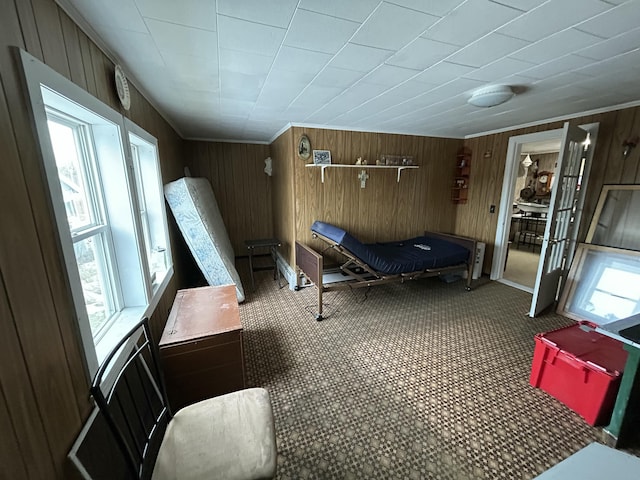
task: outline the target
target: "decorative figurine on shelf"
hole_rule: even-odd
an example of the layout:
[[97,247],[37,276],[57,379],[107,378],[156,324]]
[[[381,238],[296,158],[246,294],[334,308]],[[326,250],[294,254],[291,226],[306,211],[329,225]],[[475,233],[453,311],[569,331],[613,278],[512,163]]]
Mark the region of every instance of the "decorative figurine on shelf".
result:
[[367,165],[368,163],[366,159],[362,160],[362,165]]
[[376,165],[384,165],[384,161],[379,159],[376,160]]
[[361,165],[362,163],[362,158],[360,157],[358,157],[355,163],[355,165]]

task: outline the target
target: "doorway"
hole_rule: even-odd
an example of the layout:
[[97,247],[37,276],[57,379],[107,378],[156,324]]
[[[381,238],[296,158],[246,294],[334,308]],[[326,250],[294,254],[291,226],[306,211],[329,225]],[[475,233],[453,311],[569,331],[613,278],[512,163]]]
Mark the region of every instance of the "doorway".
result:
[[[577,231],[584,201],[584,196],[599,124],[584,125],[578,128],[565,123],[565,128],[511,137],[507,153],[491,274],[490,278],[510,285],[533,294],[530,316],[534,316],[555,300],[562,284],[562,280],[575,250]],[[588,143],[582,141],[586,138],[591,144],[587,150]],[[556,144],[560,154],[555,156]],[[554,189],[554,184],[563,187]],[[547,152],[551,156],[543,159]],[[531,283],[532,272],[535,277]]]
[[554,175],[560,150],[560,137],[549,140],[522,144],[521,151],[516,163],[517,170],[515,179],[512,214],[510,220],[507,253],[503,270],[503,281],[517,288],[533,293],[535,285],[543,237],[547,221],[551,192],[554,182]]

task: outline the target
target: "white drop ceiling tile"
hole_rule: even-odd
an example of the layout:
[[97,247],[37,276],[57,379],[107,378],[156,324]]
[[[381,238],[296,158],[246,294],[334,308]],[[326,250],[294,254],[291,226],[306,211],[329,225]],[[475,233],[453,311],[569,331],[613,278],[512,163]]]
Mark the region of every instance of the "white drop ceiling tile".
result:
[[345,89],[341,87],[335,87],[315,85],[309,85],[303,92],[301,96],[296,99],[295,103],[299,105],[312,106],[318,108],[337,98]]
[[415,80],[409,80],[389,90],[386,94],[391,95],[399,99],[404,100],[410,99],[420,95],[436,87],[436,84],[431,85]]
[[465,0],[388,0],[388,3],[392,3],[404,7],[441,17],[446,15],[463,2]]
[[525,61],[536,63],[544,63],[599,42],[599,38],[593,35],[572,28],[563,31],[539,41],[512,54],[511,57]]
[[304,78],[311,79],[322,70],[332,57],[330,54],[306,50],[287,46],[283,46],[280,50],[273,64],[273,69],[294,72],[300,72]]
[[259,24],[221,15],[218,15],[218,27],[220,43],[220,48],[236,50],[267,56],[274,56],[277,52],[283,40],[286,30],[281,28]]
[[131,31],[124,31],[120,30],[110,37],[110,46],[115,53],[128,64],[136,68],[144,68],[149,65],[164,66],[165,64],[151,35],[147,32],[143,33]]
[[592,64],[577,70],[577,72],[586,75],[597,76],[604,73],[609,74],[615,72],[623,72],[626,70],[633,70],[629,67],[637,66],[640,61],[640,49],[636,49]]
[[487,82],[506,81],[515,72],[521,72],[527,69],[531,68],[532,64],[519,60],[507,57],[506,57],[480,68],[472,71],[464,75],[464,77]]
[[217,92],[213,92],[194,90],[185,90],[180,92],[180,100],[187,102],[194,103],[201,102],[204,111],[208,109],[213,114],[220,106],[221,101]]
[[583,80],[587,77],[578,73],[572,72],[567,72],[562,74],[547,78],[531,83],[535,90],[542,91],[561,87],[575,83]]
[[528,11],[533,9],[547,2],[549,0],[509,0],[508,2],[504,2],[505,4],[508,3],[509,6],[522,11]]
[[484,83],[476,80],[463,78],[459,78],[428,91],[414,99],[412,103],[417,109],[441,102],[449,98],[467,93],[479,87],[484,85]]
[[[287,28],[296,9],[297,0],[217,0],[217,10],[219,14],[253,22],[283,28]],[[216,3],[209,0],[212,5]],[[175,2],[180,5],[183,2]]]
[[196,56],[205,58],[213,56],[217,59],[217,33],[204,30],[151,19],[147,19],[146,22],[150,32],[160,51],[163,56],[168,53],[173,54]]
[[427,69],[416,77],[415,80],[429,84],[438,85],[446,83],[459,77],[461,77],[476,69],[473,67],[451,63],[445,61],[437,64]]
[[507,22],[519,16],[523,12],[486,0],[468,0],[439,21],[426,32],[423,37],[460,46],[466,45],[493,31]]
[[356,1],[334,0],[301,0],[299,4],[299,8],[353,21],[360,23],[364,21],[380,2],[377,0],[360,0]]
[[576,28],[589,33],[605,38],[610,38],[616,36],[629,30],[635,29],[640,23],[640,2],[633,0],[629,2],[618,6],[580,24]]
[[568,104],[581,100],[590,96],[588,89],[575,85],[564,85],[550,90],[546,90],[544,93],[545,100],[548,102],[558,101],[565,102]]
[[517,18],[498,30],[501,33],[534,42],[581,22],[614,7],[599,0],[551,0]]
[[[143,76],[146,82],[149,78],[156,79],[162,79],[161,83],[156,81],[153,85],[153,91],[156,96],[158,103],[174,99],[173,101],[179,102],[180,95],[176,95],[177,90],[167,69],[165,68],[145,68],[142,72],[147,74],[149,76]],[[202,92],[206,95],[210,95],[215,96],[215,92]],[[182,93],[189,94],[193,90],[182,90]]]
[[391,107],[384,112],[391,119],[397,119],[401,121],[408,116],[414,114],[419,107],[414,104],[412,100],[408,102],[403,102]]
[[368,83],[385,85],[385,86],[390,87],[398,85],[419,73],[418,71],[389,65],[382,65],[374,70],[369,74],[365,76],[363,80]]
[[282,86],[290,86],[295,89],[306,87],[308,83],[312,80],[315,75],[313,72],[297,71],[274,69],[272,69],[267,78],[267,83]]
[[219,49],[219,63],[220,69],[244,73],[247,74],[266,75],[269,71],[273,62],[273,57],[226,49]]
[[294,113],[301,118],[304,118],[334,99],[342,93],[344,89],[337,87],[332,87],[311,85],[304,90],[301,95],[296,98],[289,106],[286,112],[291,114]]
[[[591,64],[592,60],[576,55],[570,54],[531,68],[521,71],[520,73],[525,76],[537,79],[542,79],[556,75],[573,70],[579,69]],[[581,72],[579,73],[586,74],[585,72]]]
[[501,78],[500,83],[509,85],[525,87],[536,80],[519,74],[514,74],[510,75]]
[[285,109],[304,89],[307,83],[293,81],[283,82],[276,79],[274,81],[270,75],[261,92],[257,103],[262,107],[273,107]]
[[381,49],[352,43],[348,43],[338,54],[334,56],[330,63],[330,66],[363,72],[368,72],[384,62],[388,58],[394,53],[389,50]]
[[380,84],[372,84],[361,81],[353,87],[347,90],[333,101],[331,103],[336,105],[343,111],[348,111],[377,96],[389,88]]
[[382,2],[372,15],[365,22],[351,41],[357,44],[396,51],[418,36],[437,21],[438,17]]
[[361,72],[339,68],[329,66],[323,69],[313,81],[313,85],[326,86],[332,86],[345,88],[349,87],[359,80],[365,75]]
[[359,23],[309,11],[297,9],[288,32],[285,37],[284,44],[289,46],[301,48],[313,51],[334,54],[338,52],[349,40],[360,25]]
[[640,45],[640,27],[634,29],[581,50],[577,51],[576,54],[589,58],[597,60],[604,60],[613,56],[633,50],[637,49]]
[[419,70],[423,70],[444,59],[458,50],[460,47],[420,37],[419,37],[404,47],[386,61],[387,64]]
[[303,123],[310,123],[320,125],[328,125],[330,124],[335,125],[335,121],[334,123],[333,120],[336,116],[332,111],[319,110],[321,111],[314,112],[308,116],[303,119]]
[[156,0],[134,0],[143,17],[199,28],[212,31],[216,31],[216,17],[215,4],[209,0],[183,0],[179,2],[159,2]]
[[311,113],[318,108],[314,108],[314,105],[300,105],[293,101],[285,111],[285,113],[290,122],[301,122]]
[[366,115],[363,116],[360,112],[347,112],[343,114],[336,117],[334,121],[339,124],[346,126],[350,126],[362,123],[363,119]]
[[198,91],[219,92],[219,77],[212,75],[195,75],[187,73],[179,73],[171,72],[169,78],[173,83],[177,91],[194,90]]
[[195,56],[176,53],[164,53],[163,57],[167,65],[170,66],[174,76],[178,77],[185,76],[194,76],[198,75],[205,76],[217,76],[219,73],[218,65],[216,56],[206,58]]
[[130,0],[115,0],[107,2],[98,2],[72,1],[73,5],[85,19],[91,19],[91,25],[95,28],[98,33],[102,33],[102,29],[96,27],[103,27],[146,33],[147,29],[143,19],[135,4]]
[[220,92],[221,98],[226,98],[247,101],[255,101],[258,97],[265,80],[265,76],[259,75],[249,75],[237,72],[223,70],[220,73]]
[[395,96],[384,94],[355,108],[349,113],[353,113],[363,117],[367,117],[381,113],[391,107],[398,105],[399,101]]
[[282,120],[286,120],[286,117],[283,117],[283,113],[287,107],[278,108],[273,106],[265,105],[259,102],[254,105],[254,108],[250,116],[253,121],[274,122],[278,122]]
[[503,35],[496,33],[492,33],[484,37],[461,49],[457,52],[447,58],[448,62],[456,63],[471,66],[478,68],[501,58],[529,45],[527,41]]
[[224,116],[231,115],[236,115],[244,117],[248,117],[252,111],[254,106],[254,102],[250,101],[246,101],[235,99],[222,97],[219,102],[219,113]]

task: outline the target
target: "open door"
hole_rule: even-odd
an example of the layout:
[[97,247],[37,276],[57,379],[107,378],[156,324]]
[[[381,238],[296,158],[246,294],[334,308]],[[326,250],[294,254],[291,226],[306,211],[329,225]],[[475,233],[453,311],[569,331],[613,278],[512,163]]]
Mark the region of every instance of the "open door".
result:
[[566,274],[569,267],[567,259],[570,249],[570,240],[572,236],[572,229],[577,228],[577,223],[574,218],[576,207],[579,203],[581,170],[583,166],[584,146],[588,133],[580,128],[571,126],[568,122],[564,124],[561,147],[555,174],[554,187],[552,188],[548,215],[551,219],[547,222],[541,248],[540,262],[529,316],[534,317],[555,302],[558,293],[560,282]]

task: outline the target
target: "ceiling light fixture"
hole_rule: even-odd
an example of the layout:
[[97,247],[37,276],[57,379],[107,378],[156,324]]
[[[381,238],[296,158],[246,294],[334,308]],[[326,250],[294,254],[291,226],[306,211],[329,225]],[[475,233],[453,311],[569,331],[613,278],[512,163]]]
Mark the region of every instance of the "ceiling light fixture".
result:
[[514,96],[516,94],[509,85],[492,85],[490,86],[483,87],[473,92],[471,97],[468,99],[468,103],[478,107],[491,107],[502,104]]

